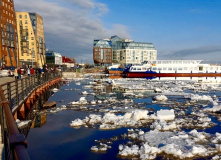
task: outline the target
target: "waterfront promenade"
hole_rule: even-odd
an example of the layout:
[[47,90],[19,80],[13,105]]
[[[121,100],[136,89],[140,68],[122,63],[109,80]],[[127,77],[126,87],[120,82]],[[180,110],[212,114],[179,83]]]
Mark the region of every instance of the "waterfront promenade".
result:
[[[0,85],[1,85],[8,82],[14,81],[16,79],[13,77],[0,77]],[[4,155],[3,151],[4,153],[4,145],[1,138],[0,138],[0,160],[4,160],[5,159]],[[0,131],[0,136],[2,137],[1,133]],[[1,130],[1,124],[0,126],[0,130]]]

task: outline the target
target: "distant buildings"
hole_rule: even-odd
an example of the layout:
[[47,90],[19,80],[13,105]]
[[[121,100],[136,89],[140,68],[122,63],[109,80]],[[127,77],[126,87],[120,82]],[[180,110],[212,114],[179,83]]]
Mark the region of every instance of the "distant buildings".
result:
[[68,69],[69,68],[74,68],[75,64],[76,63],[69,58],[65,56],[62,56],[62,61],[63,65],[66,65]]
[[47,64],[62,65],[62,57],[60,53],[52,51],[46,51],[46,62]]
[[93,55],[94,62],[95,66],[108,66],[112,64],[113,63],[118,63],[126,65],[127,64],[138,64],[144,61],[152,60],[156,60],[157,58],[157,51],[153,45],[152,43],[140,42],[135,42],[131,40],[127,39],[123,39],[117,36],[113,36],[109,39],[104,39],[94,40]]
[[5,67],[9,68],[14,67],[15,67],[18,65],[17,60],[17,34],[16,19],[15,14],[13,1],[11,0],[1,0],[1,5],[0,3],[1,11],[0,18],[1,28],[0,37],[1,35],[0,48],[0,67],[4,68]]
[[34,67],[42,66],[46,63],[45,56],[45,40],[44,36],[43,19],[41,16],[35,13],[23,12],[16,12],[17,24],[18,35],[19,53],[19,61],[21,66],[28,65],[34,65]]

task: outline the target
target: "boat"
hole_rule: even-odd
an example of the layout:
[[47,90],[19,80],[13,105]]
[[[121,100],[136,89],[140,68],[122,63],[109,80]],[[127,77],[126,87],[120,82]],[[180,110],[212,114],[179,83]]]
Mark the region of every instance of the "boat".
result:
[[135,65],[130,65],[126,66],[123,73],[125,77],[130,78],[147,78],[168,77],[191,77],[189,78],[196,77],[213,77],[218,78],[216,77],[221,77],[221,67],[220,65],[216,65],[204,63],[201,63],[204,61],[200,60],[156,60],[154,61],[146,61],[141,64]]
[[108,73],[111,74],[122,74],[124,70],[124,67],[119,64],[113,64],[113,65],[108,67],[107,70],[108,68]]

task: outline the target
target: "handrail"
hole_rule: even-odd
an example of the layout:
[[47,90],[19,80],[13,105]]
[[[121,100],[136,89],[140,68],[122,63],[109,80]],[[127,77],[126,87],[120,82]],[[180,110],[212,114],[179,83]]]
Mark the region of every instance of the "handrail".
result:
[[0,85],[0,92],[1,110],[0,115],[1,113],[1,123],[2,131],[1,129],[2,137],[1,137],[4,141],[4,143],[6,155],[5,159],[27,160],[29,160],[30,159],[28,153],[26,149],[27,145],[27,141],[24,135],[20,133],[17,126],[13,116],[13,112],[17,110],[22,103],[24,102],[27,97],[28,94],[32,93],[32,91],[42,85],[43,85],[49,81],[62,76],[61,75],[60,73],[51,73],[49,74],[36,74],[29,77],[25,77],[20,80],[17,80]]

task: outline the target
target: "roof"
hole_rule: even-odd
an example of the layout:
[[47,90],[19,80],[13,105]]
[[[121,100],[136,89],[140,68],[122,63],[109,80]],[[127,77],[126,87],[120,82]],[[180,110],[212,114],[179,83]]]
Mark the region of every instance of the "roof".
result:
[[71,59],[66,57],[67,56],[62,56],[62,63],[74,63]]

